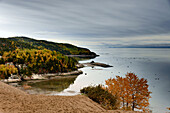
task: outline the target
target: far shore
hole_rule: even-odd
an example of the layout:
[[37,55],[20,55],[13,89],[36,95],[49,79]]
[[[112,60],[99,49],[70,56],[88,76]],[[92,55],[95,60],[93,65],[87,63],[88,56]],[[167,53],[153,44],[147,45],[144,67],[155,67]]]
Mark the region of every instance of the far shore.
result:
[[65,56],[73,57],[86,58],[94,58],[100,56],[98,55],[67,55]]

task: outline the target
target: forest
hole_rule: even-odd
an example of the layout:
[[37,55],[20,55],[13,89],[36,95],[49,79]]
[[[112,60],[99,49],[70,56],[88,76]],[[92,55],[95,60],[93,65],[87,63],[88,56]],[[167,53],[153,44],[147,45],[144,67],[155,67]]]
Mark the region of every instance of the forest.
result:
[[[78,63],[76,59],[71,57],[68,57],[58,52],[45,49],[41,50],[33,49],[23,49],[25,50],[19,49],[15,49],[17,50],[6,52],[4,52],[2,57],[0,60],[0,64],[4,67],[0,69],[0,72],[1,78],[7,78],[11,76],[9,75],[16,73],[16,71],[12,71],[17,69],[18,73],[21,76],[19,77],[30,76],[34,73],[35,74],[53,73],[66,72],[72,71],[77,69],[76,64]],[[13,70],[9,72],[9,66],[13,66]]]
[[0,52],[0,77],[1,79],[5,79],[9,78],[13,74],[17,75],[22,79],[26,76],[31,77],[33,73],[34,74],[56,73],[67,72],[77,70],[76,64],[79,62],[74,58],[66,56],[67,55],[92,55],[96,56],[97,55],[89,50],[89,49],[77,47],[73,45],[69,44],[58,43],[45,41],[41,40],[37,40],[25,37],[12,37],[10,38],[0,38],[0,45],[1,43]]
[[4,51],[10,51],[14,50],[18,48],[23,49],[48,49],[52,51],[56,51],[61,53],[65,55],[91,55],[95,57],[97,55],[93,52],[92,52],[88,49],[75,46],[71,44],[64,43],[48,42],[50,41],[40,40],[36,40],[31,38],[25,37],[12,37],[8,38],[0,38],[0,46],[1,44],[0,51],[0,55],[2,55]]

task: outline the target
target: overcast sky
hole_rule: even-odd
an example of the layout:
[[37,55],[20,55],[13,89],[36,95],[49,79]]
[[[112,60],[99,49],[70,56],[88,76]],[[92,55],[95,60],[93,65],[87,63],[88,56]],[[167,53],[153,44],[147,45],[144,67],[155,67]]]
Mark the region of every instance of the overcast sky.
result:
[[170,1],[166,0],[0,0],[0,37],[19,36],[27,36],[32,37],[38,39],[43,39],[50,40],[58,42],[67,42],[83,46],[94,45],[121,44],[125,45],[134,44],[159,44],[170,43]]

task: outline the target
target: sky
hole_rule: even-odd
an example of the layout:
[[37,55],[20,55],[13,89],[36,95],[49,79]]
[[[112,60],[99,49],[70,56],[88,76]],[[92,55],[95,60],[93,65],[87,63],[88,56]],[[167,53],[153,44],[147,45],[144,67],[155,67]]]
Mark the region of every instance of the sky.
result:
[[22,36],[26,36],[38,39],[48,40],[57,42],[61,42],[70,43],[81,46],[102,45],[109,45],[113,46],[120,45],[136,45],[155,44],[159,45],[164,44],[170,44],[170,0],[0,0],[0,37]]

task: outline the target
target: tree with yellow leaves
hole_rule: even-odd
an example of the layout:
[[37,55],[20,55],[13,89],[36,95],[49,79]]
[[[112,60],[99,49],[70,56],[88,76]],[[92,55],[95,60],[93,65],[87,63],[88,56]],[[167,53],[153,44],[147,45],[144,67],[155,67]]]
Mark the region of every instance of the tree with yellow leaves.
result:
[[107,86],[106,88],[111,94],[116,95],[121,103],[121,108],[124,109],[128,110],[129,109],[134,110],[135,108],[141,110],[145,111],[149,110],[147,108],[149,105],[149,98],[151,98],[150,94],[152,93],[148,90],[148,87],[147,80],[143,78],[139,79],[134,73],[127,73],[125,78],[118,76],[115,77],[117,78],[114,78],[106,80],[106,84]]
[[11,74],[15,74],[19,71],[14,67],[16,66],[10,65],[6,65],[0,64],[0,78],[4,79],[8,79],[11,75]]

